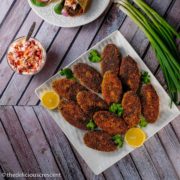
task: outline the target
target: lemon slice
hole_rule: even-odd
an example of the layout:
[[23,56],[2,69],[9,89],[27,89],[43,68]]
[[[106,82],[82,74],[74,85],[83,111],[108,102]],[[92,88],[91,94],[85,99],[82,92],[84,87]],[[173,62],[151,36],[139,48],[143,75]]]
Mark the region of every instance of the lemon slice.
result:
[[48,91],[44,92],[41,98],[41,102],[44,107],[48,109],[52,110],[58,107],[60,101],[59,96],[56,92],[52,91]]
[[125,135],[125,140],[127,143],[129,145],[135,148],[138,147],[142,146],[146,139],[146,135],[144,131],[142,129],[138,128],[132,128],[128,130]]

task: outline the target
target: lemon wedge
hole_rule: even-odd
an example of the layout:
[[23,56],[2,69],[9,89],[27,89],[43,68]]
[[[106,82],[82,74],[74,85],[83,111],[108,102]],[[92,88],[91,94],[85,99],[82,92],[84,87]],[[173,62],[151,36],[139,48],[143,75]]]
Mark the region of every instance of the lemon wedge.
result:
[[47,91],[43,93],[41,97],[41,102],[44,107],[50,110],[52,110],[58,107],[60,101],[59,96],[56,92],[52,91]]
[[142,129],[138,128],[132,128],[128,130],[125,135],[125,140],[127,143],[129,145],[135,148],[142,146],[146,139],[146,135],[144,131]]

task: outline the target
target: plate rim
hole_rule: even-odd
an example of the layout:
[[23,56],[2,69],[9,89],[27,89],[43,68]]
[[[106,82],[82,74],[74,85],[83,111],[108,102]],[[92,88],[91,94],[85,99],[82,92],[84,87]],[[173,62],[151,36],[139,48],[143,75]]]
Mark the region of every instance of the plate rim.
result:
[[27,0],[29,5],[35,14],[46,22],[50,24],[58,27],[67,28],[73,28],[83,26],[88,24],[94,21],[100,17],[105,11],[108,7],[112,1],[111,0],[107,0],[107,3],[104,9],[104,11],[103,9],[101,13],[100,13],[94,18],[84,23],[81,23],[77,25],[67,25],[69,24],[65,25],[59,25],[55,23],[53,23],[49,20],[48,20],[44,17],[35,9],[33,3],[32,5],[31,0]]

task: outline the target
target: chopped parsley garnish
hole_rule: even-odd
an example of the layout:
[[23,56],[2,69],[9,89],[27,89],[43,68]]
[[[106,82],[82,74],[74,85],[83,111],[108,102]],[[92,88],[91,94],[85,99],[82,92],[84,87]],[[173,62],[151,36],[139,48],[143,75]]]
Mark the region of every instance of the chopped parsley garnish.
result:
[[147,120],[142,116],[140,119],[139,126],[142,128],[147,126],[148,124]]
[[109,111],[113,113],[114,113],[119,116],[121,116],[122,115],[124,110],[123,109],[122,105],[118,103],[114,103],[110,106]]
[[112,139],[117,146],[118,148],[122,148],[124,143],[124,140],[122,136],[118,134],[114,136],[113,135]]
[[88,127],[86,128],[92,131],[95,130],[96,126],[97,127],[93,120],[91,120],[87,123],[86,127]]
[[47,5],[48,4],[44,2],[40,2],[37,0],[31,0],[32,4],[34,4],[34,5],[39,7],[43,7]]
[[94,49],[90,51],[89,56],[89,61],[95,63],[102,61],[101,60],[101,56],[98,52],[98,51]]
[[56,14],[61,14],[62,11],[64,7],[64,0],[61,1],[61,2],[55,5],[54,10]]
[[71,69],[67,68],[60,70],[59,73],[60,75],[65,76],[66,76],[67,79],[74,79],[73,73]]
[[143,73],[142,71],[141,78],[142,83],[146,84],[150,83],[150,74],[149,76],[148,72],[144,71]]

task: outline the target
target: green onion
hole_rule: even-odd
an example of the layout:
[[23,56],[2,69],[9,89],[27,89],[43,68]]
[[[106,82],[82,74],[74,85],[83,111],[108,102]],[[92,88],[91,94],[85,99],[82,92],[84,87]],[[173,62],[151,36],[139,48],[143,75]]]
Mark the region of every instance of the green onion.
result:
[[117,103],[113,103],[109,108],[109,111],[116,114],[116,115],[121,116],[123,113],[123,108],[121,104]]
[[59,73],[60,75],[65,76],[66,76],[67,79],[74,79],[73,73],[71,69],[67,68],[60,70]]
[[88,127],[86,128],[92,131],[95,130],[96,126],[97,127],[93,120],[91,120],[87,123],[86,127]]
[[94,49],[90,51],[89,56],[89,61],[95,63],[102,61],[101,60],[101,56],[98,52],[98,51]]
[[122,136],[118,134],[114,136],[113,135],[112,139],[117,146],[118,148],[122,148],[124,143],[124,140]]
[[143,11],[143,13],[138,9],[133,6],[128,0],[115,0],[121,10],[131,18],[145,34],[149,40],[154,51],[156,55],[158,61],[163,72],[168,88],[168,92],[171,98],[174,102],[177,102],[178,92],[180,92],[180,65],[179,61],[180,57],[178,50],[174,41],[174,37],[175,37],[179,38],[180,36],[161,16],[150,7],[142,0],[134,0],[134,1],[138,7],[139,8]]

